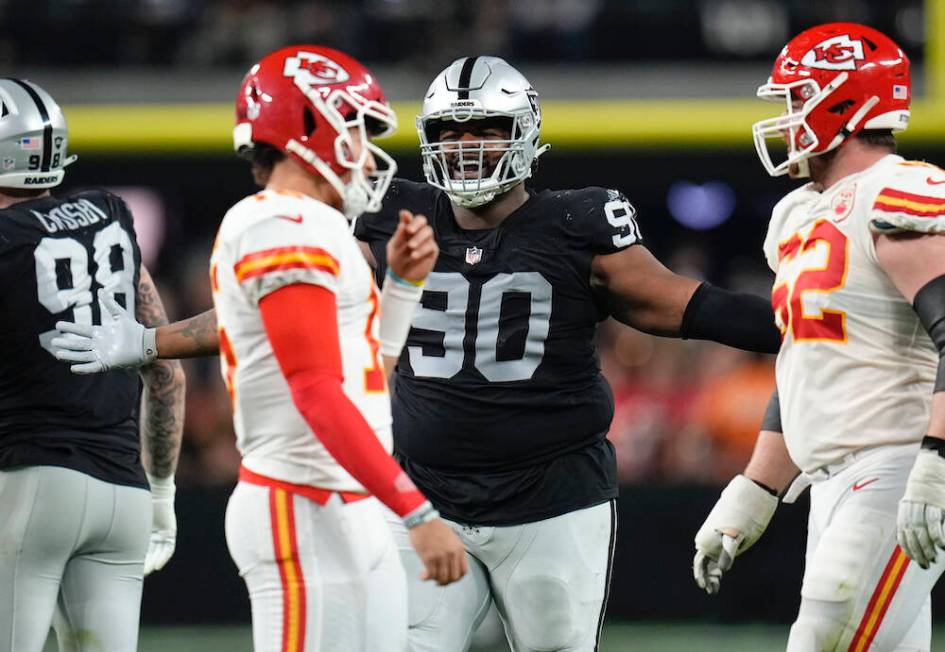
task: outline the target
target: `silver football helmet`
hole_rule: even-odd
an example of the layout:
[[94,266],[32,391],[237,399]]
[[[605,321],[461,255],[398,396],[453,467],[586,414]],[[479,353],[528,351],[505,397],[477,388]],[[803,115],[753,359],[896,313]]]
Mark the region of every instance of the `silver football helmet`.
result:
[[15,188],[48,188],[58,185],[63,179],[66,166],[75,161],[76,156],[67,156],[67,125],[61,109],[52,97],[35,83],[24,80],[6,78],[0,80],[0,187]]
[[[456,60],[434,79],[424,99],[422,113],[417,120],[424,174],[428,183],[445,191],[456,204],[466,207],[475,207],[485,204],[520,183],[531,175],[536,159],[551,145],[540,145],[541,112],[537,93],[525,77],[500,57],[476,56]],[[442,141],[440,137],[442,124],[449,122],[459,123],[484,119],[508,120],[509,140],[476,140]],[[501,152],[501,156],[490,173],[487,153]]]

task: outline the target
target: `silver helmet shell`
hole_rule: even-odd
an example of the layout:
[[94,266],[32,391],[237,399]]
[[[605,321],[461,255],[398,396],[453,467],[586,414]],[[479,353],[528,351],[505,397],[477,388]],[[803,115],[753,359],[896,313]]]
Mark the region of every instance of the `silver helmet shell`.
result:
[[75,160],[76,156],[67,156],[68,133],[65,118],[59,106],[47,92],[34,83],[24,80],[6,78],[0,80],[0,187],[13,188],[49,188],[60,184],[65,174],[64,168]]
[[[531,176],[536,159],[550,146],[540,144],[541,112],[537,93],[523,75],[501,58],[489,56],[459,58],[439,74],[431,84],[423,102],[422,113],[417,120],[424,174],[428,183],[445,191],[456,205],[474,207],[485,204]],[[478,140],[440,141],[440,125],[446,121],[459,123],[490,118],[507,118],[510,130],[509,140]],[[503,153],[489,174],[486,151]]]

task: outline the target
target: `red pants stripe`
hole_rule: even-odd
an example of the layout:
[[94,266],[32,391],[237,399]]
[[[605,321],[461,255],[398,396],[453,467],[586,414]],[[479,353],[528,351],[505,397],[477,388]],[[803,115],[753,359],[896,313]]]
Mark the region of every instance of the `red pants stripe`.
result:
[[306,598],[305,585],[298,553],[293,502],[294,495],[280,488],[271,488],[269,494],[271,525],[276,562],[279,568],[283,592],[283,613],[282,652],[303,652],[305,647]]

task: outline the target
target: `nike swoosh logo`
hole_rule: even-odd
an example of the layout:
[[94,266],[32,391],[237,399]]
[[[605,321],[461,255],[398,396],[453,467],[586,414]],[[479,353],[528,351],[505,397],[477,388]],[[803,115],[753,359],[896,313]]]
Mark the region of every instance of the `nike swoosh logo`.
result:
[[304,221],[302,215],[293,216],[281,215],[276,215],[277,218],[284,219],[296,223],[300,224]]
[[874,478],[861,482],[855,483],[852,488],[853,491],[858,491],[871,484],[879,480],[879,478]]
[[938,180],[934,180],[931,176],[927,178],[927,183],[930,185],[940,185],[945,184],[945,179]]

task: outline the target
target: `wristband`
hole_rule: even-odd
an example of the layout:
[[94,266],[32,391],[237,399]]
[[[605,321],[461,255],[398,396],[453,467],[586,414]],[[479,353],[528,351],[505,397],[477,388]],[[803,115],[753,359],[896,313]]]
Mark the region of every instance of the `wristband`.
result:
[[156,477],[146,473],[150,488],[153,500],[169,500],[173,502],[176,490],[175,480],[173,475],[163,478]]
[[409,530],[440,517],[439,514],[429,501],[427,501],[417,508],[403,517],[404,526]]
[[425,279],[423,279],[416,281],[405,279],[396,274],[389,266],[387,269],[386,275],[394,281],[399,284],[410,287],[421,287],[425,284]]
[[777,491],[771,487],[757,480],[749,478],[753,483],[773,496],[777,498],[779,495]]
[[143,330],[142,341],[142,353],[144,357],[144,363],[150,363],[158,357],[158,353],[156,343],[157,328],[146,328]]
[[935,452],[939,456],[945,458],[945,440],[936,437],[926,436],[922,439],[921,448]]

